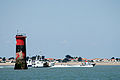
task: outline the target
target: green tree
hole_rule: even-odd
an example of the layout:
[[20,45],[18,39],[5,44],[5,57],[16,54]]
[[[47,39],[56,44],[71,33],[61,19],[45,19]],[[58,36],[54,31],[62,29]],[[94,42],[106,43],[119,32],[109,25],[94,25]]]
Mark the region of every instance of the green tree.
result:
[[9,60],[14,59],[14,57],[10,57]]
[[36,56],[32,56],[32,60],[36,60]]
[[2,60],[5,61],[6,61],[6,58],[4,56]]
[[67,58],[64,58],[62,62],[66,62],[71,61]]
[[69,59],[71,58],[73,58],[69,55],[64,56]]
[[26,58],[27,62],[29,58],[29,57],[28,55]]
[[82,57],[79,57],[78,60],[80,63],[82,61]]
[[115,57],[110,58],[113,59],[115,59]]

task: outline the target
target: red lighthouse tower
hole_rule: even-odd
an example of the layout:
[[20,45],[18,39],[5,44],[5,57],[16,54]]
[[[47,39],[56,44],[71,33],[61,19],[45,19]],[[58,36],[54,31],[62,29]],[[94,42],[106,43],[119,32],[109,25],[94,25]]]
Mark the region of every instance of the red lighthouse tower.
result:
[[26,56],[26,36],[25,36],[21,34],[19,35],[18,33],[16,36],[16,63],[14,69],[27,69]]

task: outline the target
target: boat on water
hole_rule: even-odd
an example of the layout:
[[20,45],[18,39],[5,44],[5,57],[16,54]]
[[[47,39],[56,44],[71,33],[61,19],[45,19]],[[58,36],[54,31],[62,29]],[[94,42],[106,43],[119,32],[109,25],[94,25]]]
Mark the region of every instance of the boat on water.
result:
[[30,67],[34,68],[37,68],[50,67],[54,64],[53,62],[45,61],[38,56],[37,55],[35,60],[29,59],[28,58],[27,64],[28,68],[32,68]]
[[28,67],[32,67],[32,59],[28,59],[27,64]]
[[44,61],[44,60],[38,58],[38,57],[37,55],[35,60],[29,59],[28,58],[27,65],[28,67],[37,68],[50,67],[54,68],[55,67],[94,67],[95,65],[95,63],[91,63],[86,61],[85,62],[81,62],[81,64],[73,64],[75,65],[71,64],[66,64],[68,63],[64,64],[65,63],[61,64],[63,63],[59,64],[55,64],[55,62]]
[[95,67],[92,65],[53,65],[55,66],[51,66],[54,67]]
[[66,64],[63,64],[59,65],[54,65],[50,67],[94,67],[95,65],[96,64],[91,64],[79,65],[74,65]]
[[32,66],[34,68],[41,68],[46,67],[50,67],[55,63],[51,62],[39,61],[35,61],[34,65],[33,63]]
[[49,67],[49,64],[46,62],[37,60],[33,62],[32,67],[35,68],[40,68],[45,67]]
[[58,65],[54,63],[56,62],[49,62],[41,61],[37,60],[39,61],[36,60],[32,65],[33,68],[37,68],[50,67],[54,68],[55,67],[94,67],[95,65],[95,63],[91,63],[79,64],[74,65],[70,64],[60,64]]

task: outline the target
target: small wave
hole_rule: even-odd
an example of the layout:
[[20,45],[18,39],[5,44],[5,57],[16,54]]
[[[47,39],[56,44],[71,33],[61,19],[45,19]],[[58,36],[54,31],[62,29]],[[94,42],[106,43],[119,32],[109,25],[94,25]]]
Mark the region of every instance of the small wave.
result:
[[1,66],[0,66],[0,68],[5,68]]
[[0,68],[14,68],[14,66],[0,66]]

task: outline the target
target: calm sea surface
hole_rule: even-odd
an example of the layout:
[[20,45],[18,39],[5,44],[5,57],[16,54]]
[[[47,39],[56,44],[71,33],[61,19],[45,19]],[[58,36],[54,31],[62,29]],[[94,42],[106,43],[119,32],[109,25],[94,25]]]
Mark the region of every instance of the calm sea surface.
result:
[[12,68],[8,67],[4,67],[0,66],[0,80],[120,80],[120,66],[96,66],[92,68],[30,68],[27,70],[15,70]]

